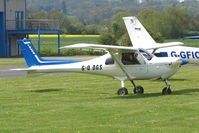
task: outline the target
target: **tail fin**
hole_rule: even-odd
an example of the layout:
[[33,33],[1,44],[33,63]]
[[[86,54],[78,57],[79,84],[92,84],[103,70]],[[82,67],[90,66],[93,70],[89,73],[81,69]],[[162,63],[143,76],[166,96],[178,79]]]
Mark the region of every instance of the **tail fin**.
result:
[[133,47],[136,47],[137,48],[141,46],[143,48],[145,48],[154,47],[156,43],[154,40],[146,30],[140,22],[135,16],[131,16],[133,17],[124,17],[123,19],[125,23],[127,30],[131,40]]
[[38,60],[42,60],[39,58],[41,58],[36,51],[30,40],[25,40],[25,39],[23,40],[18,40],[18,43],[20,47],[26,61],[28,67],[30,67],[34,65],[39,65],[39,64]]
[[25,39],[23,40],[18,40],[18,43],[20,47],[24,57],[26,61],[28,67],[34,66],[49,65],[64,64],[66,64],[79,62],[81,61],[67,60],[59,60],[45,59],[41,58],[35,49],[32,43],[31,44],[31,40]]

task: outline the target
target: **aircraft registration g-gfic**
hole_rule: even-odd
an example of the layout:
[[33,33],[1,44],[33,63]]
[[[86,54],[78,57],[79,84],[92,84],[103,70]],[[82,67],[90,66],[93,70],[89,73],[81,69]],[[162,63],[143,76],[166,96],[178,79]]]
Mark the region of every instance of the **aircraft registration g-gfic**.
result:
[[[131,47],[117,46],[104,45],[90,44],[76,44],[68,46],[62,47],[62,49],[90,48],[98,48],[108,51],[108,53],[98,58],[86,61],[63,60],[59,60],[45,59],[40,57],[33,46],[30,40],[25,39],[23,40],[18,40],[19,45],[26,61],[28,68],[20,69],[16,69],[14,70],[28,71],[28,75],[34,75],[62,72],[76,72],[96,74],[100,75],[104,75],[112,77],[121,81],[121,88],[118,89],[117,94],[120,95],[124,95],[128,94],[128,90],[125,88],[124,81],[130,80],[134,87],[134,93],[138,93],[141,94],[145,92],[142,86],[136,86],[133,80],[152,80],[161,79],[165,82],[167,86],[162,90],[162,94],[171,94],[171,90],[170,85],[168,82],[168,78],[175,74],[180,66],[187,62],[180,59],[165,57],[160,58],[155,56],[144,49]],[[169,44],[166,46],[171,46]]]
[[[140,22],[135,16],[131,16],[133,17],[127,17],[123,18],[132,43],[133,47],[136,47],[148,49],[152,53],[158,57],[173,57],[180,58],[185,60],[191,64],[199,64],[199,48],[190,47],[184,46],[177,46],[160,48],[157,46],[161,46],[169,43],[162,43],[160,44],[155,42],[154,40],[146,30]],[[178,42],[171,42],[170,44],[182,44],[184,43]],[[149,49],[152,47],[156,47],[156,48],[151,50]]]
[[199,48],[188,47],[184,46],[176,46],[171,49],[172,48],[164,48],[156,50],[155,55],[159,57],[178,57],[186,60],[191,64],[199,64]]

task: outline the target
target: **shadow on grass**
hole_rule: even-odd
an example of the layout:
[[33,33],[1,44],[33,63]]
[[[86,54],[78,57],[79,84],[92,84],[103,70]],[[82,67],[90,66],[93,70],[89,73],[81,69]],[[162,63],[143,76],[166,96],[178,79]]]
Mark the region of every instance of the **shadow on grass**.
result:
[[42,89],[40,90],[31,90],[30,92],[42,93],[55,92],[62,91],[62,89]]
[[[168,79],[168,81],[189,81],[189,79],[179,79],[175,78],[177,79],[173,78],[172,79]],[[152,80],[150,81],[159,82],[165,82],[162,80]]]
[[190,81],[187,79],[170,79],[167,81]]
[[[158,93],[153,93],[139,94],[133,95],[135,94],[130,94],[126,96],[117,96],[109,98],[111,99],[133,99],[144,98],[148,98],[162,96],[162,97],[165,96],[170,96],[168,95],[162,95],[162,93],[160,92]],[[199,88],[193,88],[191,89],[176,90],[174,90],[171,95],[171,96],[174,95],[194,95],[190,93],[194,92],[199,92]]]
[[[173,91],[173,95],[182,95],[182,94],[186,94],[186,95],[193,95],[193,94],[190,94],[190,93],[192,93],[192,92],[199,92],[199,88],[183,89],[183,90],[177,90],[175,91],[175,90]],[[188,94],[189,93],[189,94]]]

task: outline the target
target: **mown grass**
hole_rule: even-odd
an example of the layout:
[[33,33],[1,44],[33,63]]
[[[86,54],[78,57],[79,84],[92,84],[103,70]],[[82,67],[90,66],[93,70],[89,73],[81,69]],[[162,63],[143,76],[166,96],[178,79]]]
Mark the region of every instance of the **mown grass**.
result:
[[[57,56],[58,54],[58,39],[53,37],[44,37],[42,38],[41,39],[41,46],[40,48],[41,52],[40,52],[42,56]],[[60,40],[61,47],[64,46],[65,46],[78,43],[98,43],[98,41],[99,37],[61,37]],[[65,49],[61,50],[61,55],[71,55],[69,56],[76,55],[100,55],[104,53],[102,52],[87,51],[75,50],[68,50]],[[190,39],[168,39],[164,41],[167,42],[172,42],[176,41],[179,42],[179,41],[184,43],[185,45],[183,46],[195,47],[199,47],[199,40],[195,39],[196,40]],[[38,48],[38,39],[36,38],[31,38],[34,45],[37,50]]]
[[92,132],[99,133],[141,133],[145,132],[150,133],[166,133],[170,132],[181,133],[195,133],[199,131],[199,105],[198,107],[199,99],[199,67],[182,67],[179,72],[172,77],[170,81],[174,90],[172,95],[163,96],[161,94],[162,88],[166,85],[161,81],[134,81],[138,85],[142,85],[145,89],[145,94],[141,95],[132,95],[132,86],[130,82],[126,82],[126,87],[129,89],[130,95],[121,97],[117,96],[116,92],[120,85],[120,81],[109,78],[109,77],[84,74],[49,75],[31,78],[22,78],[0,79],[0,108],[0,132],[5,133],[33,132],[36,133],[94,133]]
[[[43,37],[45,38],[41,38],[40,43],[40,48],[41,52],[40,52],[42,56],[54,56],[58,55],[58,39],[53,37],[49,38],[47,37]],[[73,44],[80,43],[97,43],[98,37],[61,37],[60,40],[60,47],[61,47]],[[88,54],[94,55],[92,54],[98,55],[102,53],[98,52],[88,51],[83,51],[83,52],[79,50],[69,50],[63,49],[65,50],[61,50],[61,55],[90,55]],[[37,50],[38,50],[38,39],[36,38],[31,38],[32,42]]]
[[22,66],[26,65],[26,63],[24,59],[25,58],[0,58],[0,67],[3,66]]
[[186,45],[183,46],[195,47],[199,47],[199,39],[168,39],[164,41],[167,42],[182,42]]

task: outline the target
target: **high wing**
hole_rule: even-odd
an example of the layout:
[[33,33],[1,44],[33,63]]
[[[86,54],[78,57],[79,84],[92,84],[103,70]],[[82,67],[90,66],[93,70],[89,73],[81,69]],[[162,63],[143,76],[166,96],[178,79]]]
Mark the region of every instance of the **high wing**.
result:
[[140,49],[131,47],[118,46],[104,45],[93,44],[80,43],[78,43],[80,44],[76,44],[67,46],[61,47],[61,49],[72,49],[87,48],[98,48],[107,50],[116,62],[117,64],[126,76],[128,79],[129,80],[131,81],[131,77],[130,76],[124,67],[122,67],[122,65],[120,61],[119,60],[119,56],[116,51],[137,51]]
[[72,45],[62,47],[59,49],[72,49],[87,48],[92,48],[105,49],[109,51],[110,50],[134,50],[135,51],[139,49],[137,48],[132,47],[118,46],[104,45],[94,44],[80,43]]

